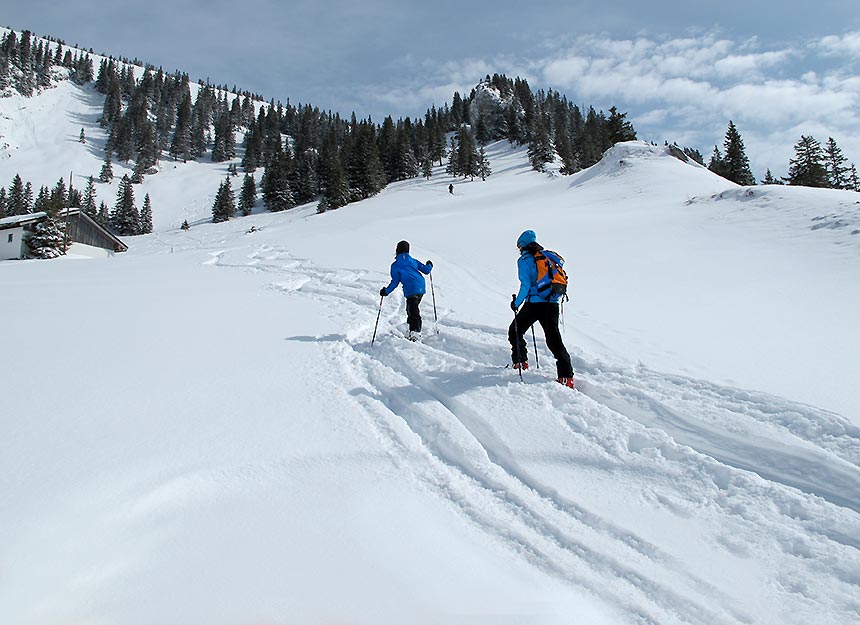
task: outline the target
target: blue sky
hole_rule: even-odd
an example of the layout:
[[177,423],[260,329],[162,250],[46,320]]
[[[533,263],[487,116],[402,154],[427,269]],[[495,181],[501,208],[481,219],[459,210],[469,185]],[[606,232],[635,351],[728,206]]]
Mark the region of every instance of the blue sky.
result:
[[321,108],[381,120],[386,115],[419,117],[431,105],[448,103],[455,89],[466,94],[482,76],[496,72],[527,78],[533,88],[555,88],[576,103],[605,110],[614,105],[627,112],[643,139],[661,142],[666,139],[701,150],[706,158],[723,138],[729,118],[739,127],[757,178],[769,167],[778,175],[785,174],[799,135],[812,134],[822,142],[833,135],[849,159],[860,163],[860,14],[856,0],[817,0],[792,10],[787,2],[737,0],[668,2],[634,0],[553,2],[549,1],[398,2],[393,0],[337,1],[296,1],[150,0],[130,14],[124,3],[0,0],[4,25],[50,35],[105,53],[133,58],[258,93],[269,99],[309,102]]

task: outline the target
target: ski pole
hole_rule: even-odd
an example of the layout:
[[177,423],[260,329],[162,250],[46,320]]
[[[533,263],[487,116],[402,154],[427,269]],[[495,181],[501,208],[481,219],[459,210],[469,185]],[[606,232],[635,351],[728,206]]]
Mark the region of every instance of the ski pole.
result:
[[382,304],[385,296],[380,296],[380,301],[378,314],[377,316],[372,339],[371,344],[371,349],[375,341],[376,333],[377,335],[377,329],[381,313]]
[[435,295],[435,291],[433,282],[432,271],[429,275],[430,279],[432,300],[433,304],[434,316],[434,322],[435,330],[436,334],[439,334],[438,325],[438,320],[436,304]]
[[[517,360],[519,365],[521,365],[522,361],[520,350],[520,336],[518,330],[517,315],[517,311],[518,310],[514,309],[514,320],[513,322],[515,334],[515,348]],[[520,379],[522,382],[522,368],[521,366],[518,369]],[[512,294],[512,304],[516,299],[516,294]]]
[[539,368],[539,361],[537,349],[534,325],[532,325],[533,343],[535,356],[535,360],[536,368],[540,369]]

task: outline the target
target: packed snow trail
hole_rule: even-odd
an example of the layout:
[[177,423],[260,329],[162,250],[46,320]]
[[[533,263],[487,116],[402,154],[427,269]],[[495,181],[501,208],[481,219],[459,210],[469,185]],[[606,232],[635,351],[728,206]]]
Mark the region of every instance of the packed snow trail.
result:
[[[262,272],[272,276],[267,288],[320,301],[347,323],[343,336],[323,337],[331,362],[377,432],[380,441],[405,474],[449,504],[452,509],[537,568],[573,586],[584,589],[641,623],[825,623],[837,616],[847,622],[860,613],[854,590],[860,581],[860,434],[840,416],[770,396],[634,367],[597,361],[573,349],[580,391],[566,390],[552,381],[554,362],[541,346],[542,370],[525,372],[522,385],[514,373],[499,366],[507,356],[506,329],[458,322],[442,308],[437,336],[424,303],[425,340],[416,344],[401,338],[405,307],[399,295],[385,299],[375,347],[369,345],[377,310],[379,275],[348,269],[326,269],[265,244],[242,259],[233,252],[212,252],[212,265]],[[622,501],[603,501],[598,494],[608,480],[614,492],[629,493]],[[696,564],[716,561],[733,572],[727,575]],[[783,592],[796,596],[790,610],[781,608]],[[668,516],[675,519],[671,533],[662,530]],[[750,592],[760,597],[753,604],[741,596]]]

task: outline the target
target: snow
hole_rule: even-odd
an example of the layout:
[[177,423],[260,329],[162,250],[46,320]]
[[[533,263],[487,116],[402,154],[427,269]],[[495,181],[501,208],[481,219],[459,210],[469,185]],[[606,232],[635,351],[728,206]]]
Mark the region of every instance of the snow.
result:
[[9,226],[16,226],[24,222],[29,222],[46,216],[48,213],[40,212],[35,213],[31,213],[24,215],[16,215],[0,218],[0,227]]
[[[833,624],[860,620],[860,406],[856,392],[860,333],[854,317],[860,303],[855,194],[788,188],[739,188],[646,142],[616,145],[597,166],[572,177],[531,172],[524,152],[503,142],[486,146],[494,174],[485,182],[453,181],[443,174],[394,184],[372,199],[317,216],[314,205],[207,225],[212,199],[228,163],[166,163],[138,189],[153,197],[157,233],[128,239],[129,252],[80,262],[34,261],[0,263],[5,327],[30,329],[5,336],[0,452],[1,621],[25,625],[67,624],[458,623]],[[516,237],[530,227],[541,243],[564,254],[572,283],[562,332],[578,375],[576,392],[554,383],[551,357],[537,331],[540,365],[519,376],[506,368],[510,294],[516,289]],[[395,244],[409,239],[415,257],[434,260],[432,291],[423,300],[424,342],[404,341],[405,304],[399,292],[383,300],[377,338],[370,344]],[[62,84],[19,109],[13,98],[0,101],[0,113],[18,119],[7,139],[21,147],[28,126],[55,137],[80,121],[50,122],[38,98],[55,97],[55,106],[97,107],[91,92]],[[70,140],[62,151],[43,153],[41,171],[56,178],[71,159],[82,177],[99,171],[98,152]],[[0,180],[35,179],[37,157],[22,147],[0,162]]]

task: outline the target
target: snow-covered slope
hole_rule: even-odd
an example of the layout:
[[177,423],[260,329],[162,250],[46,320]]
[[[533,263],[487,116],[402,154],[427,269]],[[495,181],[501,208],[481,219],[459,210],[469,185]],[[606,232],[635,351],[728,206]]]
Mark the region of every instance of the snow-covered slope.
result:
[[[81,87],[68,80],[61,80],[35,97],[28,98],[10,90],[11,96],[0,98],[0,185],[8,188],[15,174],[31,184],[36,195],[42,185],[52,188],[61,177],[68,186],[70,175],[73,186],[80,190],[84,189],[90,176],[96,180],[96,203],[104,201],[110,209],[114,206],[119,183],[124,174],[132,175],[134,163],[112,162],[114,180],[105,184],[98,180],[104,157],[108,132],[97,123],[102,114],[105,97],[97,92],[92,83]],[[212,205],[219,185],[227,174],[230,163],[238,164],[241,158],[214,164],[207,154],[197,162],[177,162],[165,156],[158,164],[158,173],[146,176],[142,183],[133,187],[138,209],[142,206],[145,194],[149,194],[153,208],[154,231],[176,229],[185,220],[192,224],[211,220]],[[192,98],[196,97],[199,85],[192,82],[190,86]],[[92,55],[97,70],[102,57]],[[243,132],[236,132],[237,142],[241,145]],[[134,70],[139,77],[144,69],[134,66]],[[85,136],[85,144],[79,141],[82,128]],[[234,187],[237,192],[241,179],[237,178]],[[68,72],[57,67],[57,74]],[[229,102],[236,96],[229,93]],[[259,182],[261,171],[255,174]]]
[[[494,173],[486,182],[456,182],[452,197],[445,175],[393,184],[376,198],[319,216],[309,207],[130,239],[131,251],[105,260],[2,263],[6,367],[0,448],[1,621],[25,625],[71,623],[117,624],[396,623],[804,623],[850,623],[860,618],[860,433],[856,392],[860,261],[849,230],[812,229],[800,216],[853,211],[839,191],[810,195],[799,189],[755,189],[757,203],[727,182],[644,143],[616,146],[598,167],[572,178],[531,172],[523,150],[500,143],[488,147]],[[519,378],[506,368],[510,293],[515,290],[516,236],[527,227],[565,256],[573,281],[563,332],[576,366],[579,391],[560,388],[538,329],[539,368]],[[395,243],[410,239],[414,256],[435,261],[432,290],[422,302],[426,340],[417,345],[401,338],[406,309],[399,293],[383,301],[376,343],[370,343]],[[183,179],[159,173],[144,184],[164,184],[163,205],[179,211],[186,201]]]

